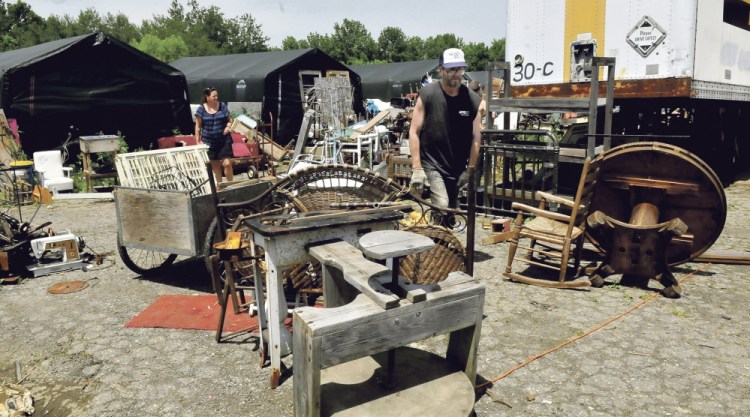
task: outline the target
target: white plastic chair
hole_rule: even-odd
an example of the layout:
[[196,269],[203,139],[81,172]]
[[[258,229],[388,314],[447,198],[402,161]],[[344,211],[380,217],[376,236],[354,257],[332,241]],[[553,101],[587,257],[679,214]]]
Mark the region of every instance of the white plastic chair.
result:
[[53,194],[60,191],[74,190],[73,181],[71,177],[72,168],[63,166],[62,153],[56,150],[54,151],[47,151],[33,152],[34,170],[38,173],[41,186],[48,189]]
[[[352,159],[352,164],[366,168],[372,169],[373,165],[374,150],[376,150],[379,133],[375,132],[370,134],[364,134],[357,136],[354,142],[342,142],[340,146],[340,152],[343,154],[350,154]],[[363,162],[363,157],[367,156],[367,160]]]

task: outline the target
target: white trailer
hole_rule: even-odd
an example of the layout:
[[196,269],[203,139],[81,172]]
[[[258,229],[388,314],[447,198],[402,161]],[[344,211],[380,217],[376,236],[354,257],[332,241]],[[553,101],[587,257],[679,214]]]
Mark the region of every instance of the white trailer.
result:
[[[740,165],[748,160],[750,121],[750,0],[507,0],[507,21],[506,55],[511,67],[512,97],[589,97],[590,73],[586,68],[592,56],[616,58],[614,104],[617,110],[613,117],[613,133],[648,136],[661,134],[662,141],[673,143],[696,153],[709,163],[723,179],[730,180]],[[604,92],[604,83],[600,82],[600,92]],[[607,79],[605,70],[599,80]]]

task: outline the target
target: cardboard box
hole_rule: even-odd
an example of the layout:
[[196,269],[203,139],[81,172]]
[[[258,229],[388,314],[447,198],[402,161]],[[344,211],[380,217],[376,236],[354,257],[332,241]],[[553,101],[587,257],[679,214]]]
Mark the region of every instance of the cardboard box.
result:
[[240,119],[235,119],[229,129],[233,132],[239,133],[251,140],[256,140],[256,129],[253,128],[244,123]]

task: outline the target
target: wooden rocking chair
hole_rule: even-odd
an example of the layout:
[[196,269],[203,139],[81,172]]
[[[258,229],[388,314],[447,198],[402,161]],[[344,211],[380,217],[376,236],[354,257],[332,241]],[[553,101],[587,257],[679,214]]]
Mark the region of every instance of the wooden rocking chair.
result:
[[[573,276],[579,269],[584,237],[584,232],[589,205],[598,175],[601,158],[591,159],[587,158],[584,163],[574,201],[543,192],[536,192],[541,198],[539,208],[519,203],[513,203],[511,208],[518,211],[510,244],[506,269],[503,275],[511,280],[534,285],[558,288],[572,288],[590,286],[590,281],[585,277],[568,281],[568,268],[572,250]],[[512,272],[512,266],[521,238],[529,238],[529,246],[520,246],[528,251],[527,256],[517,259],[528,264],[549,269],[559,270],[559,281],[530,277]],[[571,208],[570,216],[559,212],[548,211],[546,203],[558,203]],[[536,217],[524,224],[524,219],[530,214]]]

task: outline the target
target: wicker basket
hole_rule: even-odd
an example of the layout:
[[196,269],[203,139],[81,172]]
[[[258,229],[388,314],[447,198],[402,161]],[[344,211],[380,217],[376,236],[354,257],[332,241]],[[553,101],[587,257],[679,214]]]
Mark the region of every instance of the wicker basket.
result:
[[405,278],[419,284],[433,284],[444,280],[450,272],[459,271],[466,272],[466,257],[464,247],[451,231],[443,227],[432,225],[419,224],[408,227],[402,230],[413,232],[429,237],[435,242],[435,247],[429,251],[407,256],[400,261],[399,273]]
[[[373,171],[355,166],[343,165],[317,164],[296,171],[282,179],[266,192],[252,200],[226,205],[225,220],[236,217],[236,212],[263,212],[272,207],[281,207],[288,203],[298,212],[306,212],[330,210],[334,205],[351,204],[355,206],[360,203],[381,203],[392,202],[406,191],[395,182]],[[293,291],[321,292],[321,265],[316,261],[311,263],[299,264],[284,272],[288,290]],[[237,266],[247,269],[250,264]]]
[[332,165],[322,164],[305,168],[295,172],[282,180],[272,188],[274,201],[288,200],[299,210],[305,212],[325,210],[331,209],[331,204],[391,202],[405,190],[396,183],[372,171],[354,166],[346,165]]

